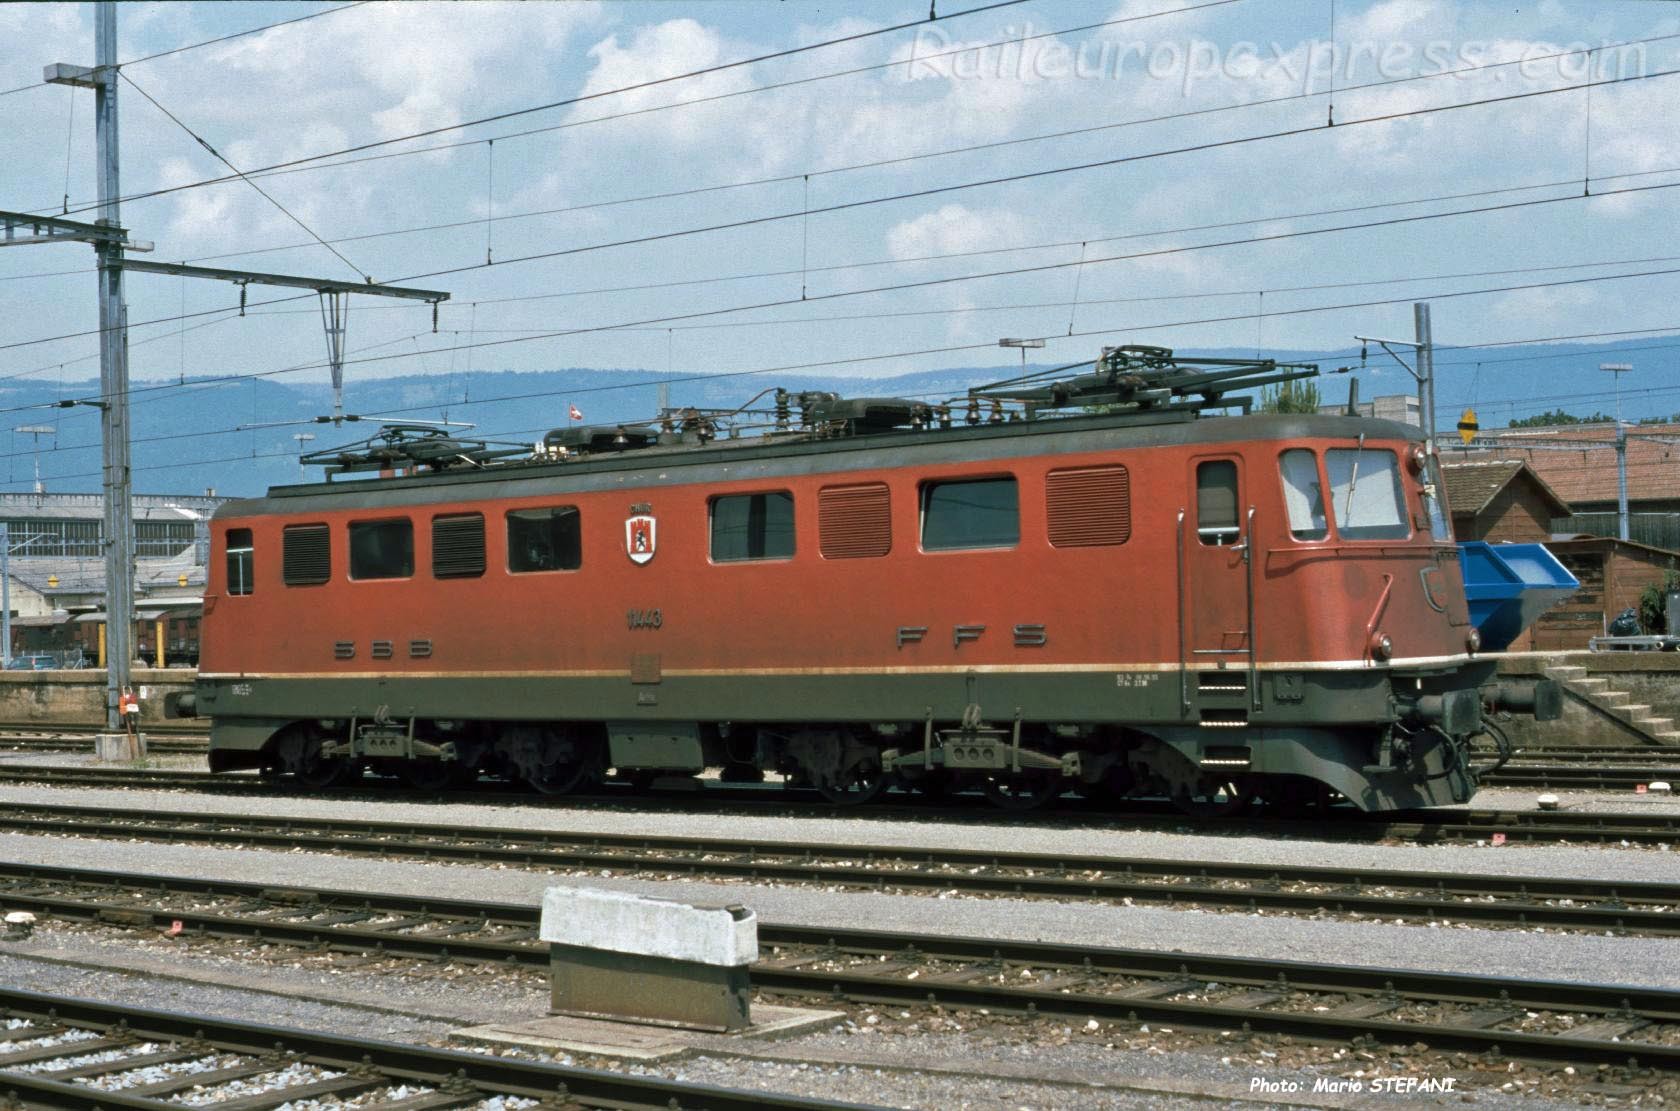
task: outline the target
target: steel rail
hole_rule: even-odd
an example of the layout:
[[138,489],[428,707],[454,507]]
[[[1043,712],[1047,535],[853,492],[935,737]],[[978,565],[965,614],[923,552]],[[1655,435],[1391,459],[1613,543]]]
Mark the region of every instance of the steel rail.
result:
[[[770,951],[750,972],[760,992],[842,1001],[958,1008],[1108,1021],[1155,1021],[1196,1028],[1409,1044],[1424,1039],[1431,1047],[1544,1061],[1624,1065],[1680,1070],[1680,1045],[1626,1037],[1648,1027],[1661,1038],[1680,1021],[1680,991],[967,937],[759,923],[759,939]],[[536,937],[540,911],[535,906],[315,888],[273,888],[259,884],[20,865],[0,865],[0,877],[104,891],[92,901],[74,892],[25,896],[6,891],[7,906],[31,906],[59,918],[132,927],[181,925],[181,936],[246,939],[388,958],[482,962],[541,969],[549,963],[548,949]],[[1556,1035],[1495,1028],[1533,1012],[1585,1012],[1589,1020]],[[172,909],[171,897],[238,899],[240,912]],[[1271,1008],[1301,993],[1353,999],[1312,1010]],[[472,926],[519,933],[475,938]],[[396,924],[374,929],[364,922],[392,918]],[[1414,1018],[1390,1017],[1410,1007]]]
[[1660,781],[1671,782],[1680,776],[1680,764],[1664,767],[1628,765],[1614,766],[1590,766],[1579,764],[1533,765],[1511,764],[1482,777],[1482,785],[1490,787],[1526,787],[1580,790],[1633,790],[1640,786]]
[[[48,736],[82,737],[108,732],[108,727],[104,723],[89,722],[18,721],[0,722],[0,744],[6,743],[15,736],[35,737]],[[141,725],[141,731],[150,734],[201,738],[208,744],[209,726],[202,724],[195,725],[180,721],[148,722]]]
[[1660,763],[1666,759],[1669,767],[1680,763],[1680,745],[1663,745],[1655,743],[1631,746],[1551,745],[1518,746],[1512,758],[1515,763],[1581,762],[1604,764],[1627,763]]
[[1461,921],[1523,927],[1545,926],[1666,936],[1680,934],[1680,885],[1638,881],[1612,883],[1516,876],[1211,862],[934,848],[543,831],[491,826],[442,825],[231,814],[171,813],[145,809],[15,804],[0,811],[0,828],[22,832],[343,852],[451,862],[494,862],[543,868],[725,878],[756,882],[946,891],[980,895],[1235,908],[1242,911],[1355,914],[1417,922]]
[[[1454,809],[1400,811],[1368,814],[1344,806],[1310,818],[1258,817],[1190,818],[1169,806],[1144,800],[1128,800],[1123,811],[1076,799],[1014,819],[974,797],[963,796],[942,802],[871,806],[864,812],[873,817],[937,817],[946,822],[1029,820],[1035,823],[1108,821],[1118,828],[1154,828],[1351,841],[1401,839],[1423,842],[1483,841],[1498,834],[1509,840],[1653,845],[1680,842],[1680,814],[1605,813]],[[519,785],[496,782],[447,792],[421,792],[393,780],[370,778],[327,795],[285,779],[265,779],[253,774],[86,767],[63,768],[0,764],[0,782],[190,790],[199,792],[252,794],[276,797],[339,798],[407,796],[478,802],[532,802],[545,797],[521,792]],[[716,814],[723,808],[752,812],[808,816],[834,811],[813,791],[792,787],[706,784],[702,791],[649,795],[615,784],[595,792],[545,800],[547,805],[574,808],[633,805],[663,811],[685,809]]]
[[[253,1059],[253,1064],[221,1071],[257,1076],[299,1061],[348,1074],[338,1091],[346,1095],[407,1083],[435,1089],[438,1099],[415,1107],[460,1107],[502,1094],[593,1107],[665,1109],[676,1107],[750,1111],[761,1108],[785,1108],[795,1111],[864,1106],[760,1091],[747,1091],[453,1050],[427,1048],[381,1040],[122,1005],[0,987],[0,1014],[41,1024],[43,1030],[76,1029],[95,1031],[126,1046],[150,1041],[178,1044],[185,1060],[229,1053]],[[109,1091],[53,1078],[54,1071],[24,1073],[7,1068],[9,1056],[0,1044],[0,1088],[52,1108],[177,1108],[202,1105],[205,1092],[147,1091],[171,1086],[169,1081]],[[58,1046],[63,1051],[18,1064],[81,1056],[92,1043],[71,1041]],[[293,1089],[289,1099],[307,1099],[313,1094],[308,1083]],[[184,1075],[174,1088],[185,1089],[194,1077],[212,1078],[213,1072]],[[281,1091],[263,1093],[270,1107],[284,1102]],[[106,1076],[122,1071],[101,1065]],[[56,1070],[88,1074],[84,1068]]]

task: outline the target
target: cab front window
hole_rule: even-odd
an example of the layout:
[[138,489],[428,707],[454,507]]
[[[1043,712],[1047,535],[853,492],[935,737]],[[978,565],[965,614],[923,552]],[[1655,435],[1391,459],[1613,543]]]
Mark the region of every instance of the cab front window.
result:
[[1328,534],[1328,523],[1322,485],[1316,457],[1312,450],[1292,449],[1281,454],[1279,463],[1291,536],[1298,541],[1316,541],[1325,539]]
[[1340,538],[1347,540],[1383,540],[1408,538],[1410,531],[1398,459],[1392,450],[1361,447],[1331,449],[1325,452],[1325,466],[1330,486],[1330,511]]

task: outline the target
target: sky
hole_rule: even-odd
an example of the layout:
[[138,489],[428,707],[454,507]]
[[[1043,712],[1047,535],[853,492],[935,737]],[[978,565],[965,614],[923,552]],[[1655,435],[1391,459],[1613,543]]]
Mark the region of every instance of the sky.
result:
[[[1018,366],[1000,337],[1044,339],[1034,361],[1072,364],[1110,345],[1356,351],[1353,335],[1411,337],[1413,299],[1430,299],[1436,342],[1457,345],[1680,331],[1680,272],[1673,220],[1680,201],[1680,156],[1672,142],[1680,69],[1680,9],[1626,0],[1488,4],[1450,0],[1030,0],[991,8],[980,0],[897,3],[532,3],[132,3],[119,5],[122,224],[160,260],[448,291],[436,322],[426,304],[356,295],[349,313],[346,400],[370,376],[588,367],[723,373],[755,369],[874,376],[951,366]],[[0,196],[3,209],[95,219],[92,91],[41,84],[43,65],[93,62],[92,4],[0,4]],[[134,273],[127,278],[132,376],[139,383],[270,374],[286,381],[327,380],[319,306],[309,292],[250,286],[245,315],[229,283]],[[98,368],[92,248],[59,243],[0,250],[0,382],[29,377],[82,397]],[[1672,352],[1655,351],[1621,381],[1624,390],[1680,377]],[[0,411],[12,425],[96,420],[92,409]],[[1551,409],[1551,387],[1497,402],[1512,411]]]

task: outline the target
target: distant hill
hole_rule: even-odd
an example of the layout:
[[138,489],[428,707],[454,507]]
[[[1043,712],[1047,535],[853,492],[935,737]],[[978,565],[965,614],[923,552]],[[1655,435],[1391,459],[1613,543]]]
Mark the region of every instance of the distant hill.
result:
[[[566,421],[567,405],[577,405],[588,424],[649,419],[657,410],[659,382],[668,382],[671,404],[734,409],[765,388],[830,390],[851,396],[957,397],[970,386],[1018,373],[1017,367],[952,368],[881,378],[769,374],[696,376],[631,369],[566,368],[539,372],[476,371],[469,375],[419,375],[354,381],[347,390],[349,411],[367,415],[471,421],[484,437],[530,443]],[[329,387],[260,379],[226,384],[189,379],[184,389],[172,382],[136,383],[132,413],[135,490],[146,494],[203,493],[247,496],[302,477],[298,449],[312,450],[358,440],[374,429],[365,424],[335,427],[308,423],[331,408]],[[1443,348],[1437,354],[1437,398],[1442,426],[1451,428],[1464,404],[1474,402],[1485,428],[1503,427],[1511,417],[1554,408],[1584,412],[1613,411],[1611,376],[1596,369],[1601,362],[1631,362],[1636,371],[1621,378],[1623,414],[1630,420],[1680,411],[1680,344],[1669,336],[1613,344],[1512,346],[1474,351]],[[0,404],[11,411],[16,425],[52,425],[53,435],[10,433],[3,489],[30,490],[33,480],[32,444],[39,439],[42,479],[50,492],[96,492],[100,483],[99,423],[94,409],[28,411],[25,407],[98,394],[97,381],[61,384],[13,380],[0,384]],[[1269,358],[1320,363],[1325,372],[1354,363],[1361,398],[1415,391],[1414,381],[1379,349],[1373,349],[1362,372],[1356,356],[1306,351],[1268,351]],[[1326,374],[1319,386],[1326,403],[1345,398],[1347,376]],[[1253,350],[1203,349],[1184,354],[1247,359]]]

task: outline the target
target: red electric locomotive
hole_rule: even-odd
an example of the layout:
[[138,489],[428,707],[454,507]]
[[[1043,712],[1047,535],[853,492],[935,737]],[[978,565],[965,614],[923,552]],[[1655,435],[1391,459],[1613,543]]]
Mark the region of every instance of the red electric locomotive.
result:
[[1557,714],[1556,684],[1497,684],[1470,620],[1438,477],[1415,427],[1342,415],[1248,415],[1247,389],[1317,373],[1311,366],[1176,358],[1160,348],[1116,348],[1072,379],[1029,377],[978,389],[951,405],[780,392],[757,434],[740,434],[745,415],[677,411],[656,425],[556,430],[536,449],[500,449],[430,429],[394,428],[357,447],[315,454],[330,479],[223,505],[215,516],[197,709],[212,717],[212,768],[264,767],[324,787],[371,768],[430,786],[487,772],[563,793],[608,772],[637,781],[722,767],[726,778],[785,772],[837,801],[865,801],[892,783],[935,791],[975,784],[1003,806],[1029,806],[1069,789],[1168,796],[1196,812],[1250,799],[1303,800],[1338,793],[1365,810],[1466,801],[1476,787],[1476,738],[1501,739],[1488,711]]

